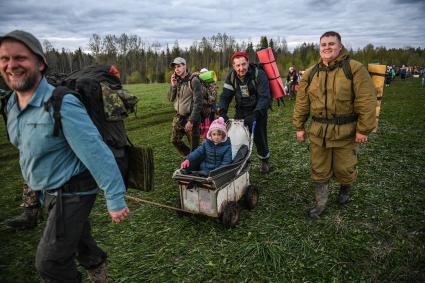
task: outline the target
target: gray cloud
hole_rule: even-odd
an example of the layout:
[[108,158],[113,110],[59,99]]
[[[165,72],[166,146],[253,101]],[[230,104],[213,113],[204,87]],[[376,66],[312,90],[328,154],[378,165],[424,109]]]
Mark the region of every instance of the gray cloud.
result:
[[17,28],[32,32],[42,40],[48,40],[57,48],[75,49],[80,46],[85,49],[93,32],[102,35],[111,34],[120,35],[121,33],[136,34],[146,41],[172,45],[177,39],[181,46],[190,45],[194,41],[219,33],[225,33],[240,41],[252,40],[256,42],[262,35],[272,38],[285,38],[291,49],[303,42],[317,42],[320,35],[325,31],[334,30],[341,33],[345,45],[355,49],[363,47],[369,43],[376,46],[397,47],[414,46],[425,47],[425,29],[421,26],[425,12],[425,1],[417,0],[392,0],[384,2],[379,0],[356,0],[348,1],[315,0],[285,1],[277,0],[267,1],[205,0],[137,1],[133,0],[107,1],[59,0],[55,1],[41,0],[36,1],[23,0],[19,1],[2,1],[0,5],[1,14],[0,23],[0,35]]

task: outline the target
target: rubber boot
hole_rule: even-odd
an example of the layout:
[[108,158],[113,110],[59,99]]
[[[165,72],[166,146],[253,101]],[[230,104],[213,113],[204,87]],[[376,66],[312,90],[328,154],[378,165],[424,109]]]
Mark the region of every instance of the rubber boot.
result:
[[352,184],[341,184],[340,186],[340,190],[338,196],[337,195],[337,200],[339,204],[343,205],[349,202],[350,200],[350,196],[349,194],[352,186],[350,185]]
[[31,208],[24,208],[24,212],[20,215],[16,216],[5,221],[5,224],[11,228],[16,229],[31,229],[36,227],[38,223],[38,221],[41,215],[39,207],[33,207]]
[[89,278],[90,282],[95,283],[108,283],[110,282],[107,275],[107,271],[106,262],[103,262],[102,264],[97,267],[91,269],[87,269],[87,271]]
[[315,190],[315,194],[316,206],[312,209],[309,212],[309,216],[316,219],[325,211],[327,202],[328,200],[328,183],[316,183],[314,184]]
[[261,160],[261,164],[260,173],[262,174],[266,174],[270,172],[270,167],[268,161],[269,160],[263,159],[265,160]]

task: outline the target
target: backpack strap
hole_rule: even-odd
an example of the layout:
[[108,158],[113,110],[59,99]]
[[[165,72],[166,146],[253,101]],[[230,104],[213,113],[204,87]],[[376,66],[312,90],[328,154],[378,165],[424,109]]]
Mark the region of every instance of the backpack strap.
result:
[[50,105],[52,105],[53,109],[54,126],[53,135],[55,137],[59,136],[59,132],[62,128],[60,109],[61,109],[63,99],[64,95],[70,93],[74,95],[78,98],[80,99],[80,95],[76,92],[71,90],[68,88],[64,86],[57,86],[53,92],[51,97],[44,103],[44,107],[47,112]]
[[354,102],[355,96],[355,91],[354,87],[353,76],[350,64],[350,59],[348,56],[347,58],[343,60],[342,64],[342,68],[345,75],[347,79],[351,81],[352,98]]
[[[350,64],[350,58],[346,57],[337,67],[343,68],[342,69],[346,78],[352,82],[352,88],[354,94],[353,80],[353,76]],[[315,74],[319,75],[319,64],[315,64],[310,73],[309,74],[307,81],[307,85],[305,89],[306,90],[307,90],[311,83]]]
[[230,82],[234,90],[236,90],[236,81],[235,72],[232,68],[232,71],[230,73]]
[[[193,92],[192,81],[195,77],[198,77],[199,79],[199,75],[195,74],[191,74],[187,80],[189,82],[188,85],[189,85],[189,89]],[[201,79],[200,82],[202,83]]]
[[257,90],[258,80],[259,74],[258,76],[259,71],[259,67],[258,67],[254,65],[254,79],[252,80],[252,84],[255,90]]
[[353,76],[350,64],[350,58],[347,57],[347,58],[343,60],[341,66],[345,75],[347,79],[353,81]]
[[305,90],[306,92],[311,83],[315,74],[317,73],[317,76],[319,76],[319,64],[315,64],[309,74],[307,80],[307,84]]

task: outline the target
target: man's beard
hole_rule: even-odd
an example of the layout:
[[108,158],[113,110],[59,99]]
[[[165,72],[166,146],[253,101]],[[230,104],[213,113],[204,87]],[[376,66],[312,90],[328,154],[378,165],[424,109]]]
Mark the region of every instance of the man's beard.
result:
[[[38,83],[39,77],[38,73],[35,71],[30,71],[26,70],[26,75],[22,80],[16,81],[8,79],[5,79],[5,81],[12,90],[20,92],[25,92],[33,89],[36,84]],[[8,76],[9,75],[5,75],[4,77]]]

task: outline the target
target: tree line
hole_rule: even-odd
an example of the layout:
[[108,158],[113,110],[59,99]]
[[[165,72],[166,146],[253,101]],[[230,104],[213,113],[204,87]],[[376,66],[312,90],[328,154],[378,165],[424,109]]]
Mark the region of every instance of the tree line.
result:
[[[126,83],[156,83],[168,82],[172,72],[169,64],[174,58],[179,56],[185,58],[191,71],[205,67],[216,72],[219,79],[223,79],[231,67],[229,59],[234,52],[242,50],[246,51],[253,62],[257,61],[256,51],[269,47],[273,49],[276,60],[281,76],[285,76],[289,67],[293,66],[298,70],[303,70],[319,61],[319,46],[315,43],[303,43],[290,52],[285,38],[269,38],[262,36],[259,42],[245,41],[238,42],[230,35],[219,33],[208,38],[204,37],[200,40],[196,41],[189,47],[181,48],[177,39],[171,48],[167,45],[163,46],[158,42],[150,42],[142,40],[140,36],[123,33],[118,36],[111,34],[103,36],[94,33],[87,44],[89,52],[85,52],[80,48],[74,51],[64,49],[60,50],[55,49],[49,41],[44,41],[43,46],[45,50],[50,73],[69,73],[95,63],[115,65],[120,71],[122,81]],[[355,50],[349,49],[350,56],[364,64],[374,63],[394,65],[425,66],[425,49],[412,47],[398,48],[375,47],[371,43],[363,48]]]

